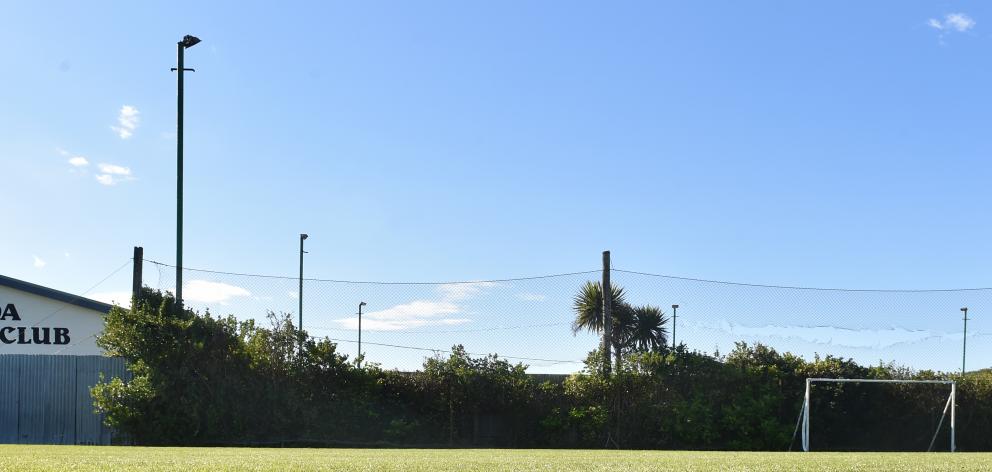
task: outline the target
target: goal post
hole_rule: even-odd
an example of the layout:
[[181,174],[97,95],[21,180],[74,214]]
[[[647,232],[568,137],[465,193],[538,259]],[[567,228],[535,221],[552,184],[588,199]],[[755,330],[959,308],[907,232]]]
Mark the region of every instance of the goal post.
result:
[[885,379],[856,379],[806,378],[804,399],[793,437],[801,430],[801,442],[803,451],[808,453],[811,449],[810,444],[810,409],[813,383],[876,383],[899,384],[927,384],[950,385],[950,392],[929,448],[931,451],[942,426],[945,417],[950,411],[950,451],[955,453],[956,447],[955,437],[956,421],[956,382],[948,380],[907,380]]

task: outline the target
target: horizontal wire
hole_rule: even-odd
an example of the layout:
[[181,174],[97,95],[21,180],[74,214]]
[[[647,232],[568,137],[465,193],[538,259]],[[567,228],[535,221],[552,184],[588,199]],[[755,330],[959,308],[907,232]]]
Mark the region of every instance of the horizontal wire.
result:
[[[122,265],[103,278],[98,282],[76,296],[83,297],[119,272],[127,266],[132,263],[133,258],[128,258],[123,265]],[[48,315],[43,317],[31,326],[36,327],[41,323],[56,315],[69,306],[70,305],[65,304]]]
[[726,285],[764,288],[798,290],[817,291],[854,292],[902,293],[958,292],[979,291],[992,291],[992,287],[966,288],[938,289],[862,289],[840,288],[832,288],[797,286],[773,285],[724,281],[675,276],[617,269],[613,269],[614,272],[624,273],[677,280]]
[[[304,281],[324,282],[350,284],[389,285],[430,285],[463,284],[509,282],[553,278],[558,277],[598,273],[598,269],[590,271],[584,271],[512,278],[465,281],[402,282],[388,281],[358,281],[329,279],[309,278],[303,277]],[[182,270],[217,274],[263,278],[289,280],[298,281],[300,277],[256,274],[231,272],[186,267]],[[143,261],[157,265],[175,269],[176,266],[148,259]]]
[[[385,330],[363,329],[364,332],[398,334],[440,334],[463,333],[488,332],[503,330],[521,329],[558,326],[572,325],[572,322],[560,322],[556,323],[551,323],[527,325],[507,326],[482,328],[459,330],[416,331],[398,330]],[[357,331],[357,328],[338,328],[319,325],[312,325],[308,329],[315,329],[337,331]]]
[[[676,280],[715,284],[761,288],[816,291],[852,292],[899,293],[924,293],[957,292],[992,291],[992,287],[934,289],[869,289],[798,286],[749,283],[687,277],[619,269],[610,269],[615,272]],[[543,279],[559,277],[600,273],[600,270],[591,270],[533,276],[462,281],[363,281],[311,278],[304,277],[303,281],[326,282],[333,283],[379,285],[429,285],[462,284],[508,282]],[[190,271],[226,275],[299,281],[299,277],[233,272],[186,267],[182,270]],[[176,266],[145,258],[145,261],[156,265],[175,269]]]
[[[449,350],[418,347],[398,345],[372,342],[364,342],[363,344],[378,346],[429,352],[440,353],[453,353]],[[515,356],[496,355],[499,357],[510,359],[542,362],[563,363],[571,363],[580,364],[585,362],[583,361],[562,360],[554,359],[532,358]],[[314,336],[309,336],[313,339],[325,339],[337,342],[345,342],[357,344],[357,341],[344,339],[330,338],[326,338]],[[482,356],[488,356],[489,354],[466,352],[467,355]]]

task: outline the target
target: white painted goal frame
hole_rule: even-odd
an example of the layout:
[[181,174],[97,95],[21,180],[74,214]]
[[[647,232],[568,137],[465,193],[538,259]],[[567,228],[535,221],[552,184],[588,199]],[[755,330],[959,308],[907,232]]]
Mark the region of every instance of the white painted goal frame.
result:
[[810,452],[810,403],[812,384],[817,382],[824,383],[893,383],[916,384],[937,384],[950,385],[951,389],[948,399],[928,450],[932,450],[935,441],[940,431],[944,418],[950,409],[950,451],[955,453],[956,447],[955,439],[956,399],[956,382],[944,380],[900,380],[878,379],[841,379],[819,378],[807,378],[803,405],[797,423],[797,431],[802,425],[802,443],[803,451]]

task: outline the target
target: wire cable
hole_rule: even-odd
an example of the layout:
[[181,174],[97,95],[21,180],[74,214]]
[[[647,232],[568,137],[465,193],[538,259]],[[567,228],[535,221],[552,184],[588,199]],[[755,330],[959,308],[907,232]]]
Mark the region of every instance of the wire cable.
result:
[[[130,257],[125,263],[95,284],[83,292],[76,296],[82,297],[102,284],[107,280],[115,275],[126,266],[132,263],[132,259]],[[37,327],[41,323],[65,309],[68,305],[66,304],[33,324],[32,327]]]
[[[363,344],[377,346],[404,349],[438,353],[453,353],[449,350],[428,348],[379,343],[369,342],[363,342]],[[514,356],[496,356],[508,359],[542,362],[583,364],[583,361],[562,360],[524,357]],[[358,342],[354,340],[331,338],[324,338],[311,336],[312,339],[325,339],[337,342],[346,342],[356,344]],[[466,352],[466,354],[476,356],[488,356],[489,354]]]
[[[462,284],[493,283],[543,279],[576,275],[591,274],[599,271],[580,271],[575,272],[511,278],[467,281],[438,281],[418,282],[374,281],[360,281],[329,279],[309,278],[303,278],[304,281],[308,281],[351,284],[385,285],[439,285]],[[184,267],[182,270],[225,275],[290,280],[299,281],[299,277],[230,272],[213,270]],[[148,259],[143,261],[154,264],[175,269],[174,265],[159,262]]]
[[816,291],[853,292],[898,293],[924,293],[947,292],[992,291],[992,287],[966,288],[938,289],[863,289],[841,288],[832,288],[797,286],[775,285],[748,283],[713,280],[667,275],[625,270],[615,268],[615,272],[631,274],[676,280],[715,284],[762,288]]

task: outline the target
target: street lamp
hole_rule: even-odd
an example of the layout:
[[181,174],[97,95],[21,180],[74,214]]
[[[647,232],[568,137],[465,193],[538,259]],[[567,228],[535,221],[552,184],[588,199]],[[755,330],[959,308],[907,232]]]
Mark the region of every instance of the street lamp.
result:
[[674,350],[676,346],[675,337],[675,333],[677,314],[677,310],[680,305],[674,304],[672,306],[673,311],[672,328],[672,346]]
[[303,256],[306,252],[304,249],[304,242],[308,237],[308,235],[304,233],[300,233],[300,242],[299,259],[300,257],[299,270],[300,272],[299,279],[298,306],[299,324],[298,328],[300,332],[299,339],[299,346],[301,355],[303,351],[303,337],[302,333],[303,327],[303,318],[302,314],[303,304]]
[[362,323],[362,307],[366,305],[365,301],[359,303],[358,308],[358,352],[357,365],[360,369],[361,365],[362,356],[361,343],[361,337],[362,331],[361,327]]
[[183,127],[184,105],[184,71],[196,71],[184,67],[184,51],[200,42],[200,38],[190,35],[186,35],[177,44],[178,65],[170,70],[177,72],[177,195],[177,241],[176,264],[176,301],[181,311],[183,305],[182,289],[183,217]]
[[967,317],[968,308],[963,306],[960,310],[963,312],[964,330],[963,342],[962,361],[962,377],[965,373],[966,346],[967,328],[968,315]]

